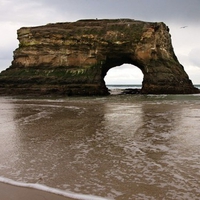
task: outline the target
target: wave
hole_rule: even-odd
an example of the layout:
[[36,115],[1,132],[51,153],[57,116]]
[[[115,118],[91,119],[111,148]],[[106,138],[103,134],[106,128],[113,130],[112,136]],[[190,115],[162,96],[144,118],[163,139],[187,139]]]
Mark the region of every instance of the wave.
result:
[[21,187],[31,188],[43,191],[51,193],[58,195],[62,195],[62,196],[75,199],[84,200],[112,200],[107,198],[91,195],[79,194],[71,192],[64,191],[59,189],[49,187],[44,185],[31,183],[25,183],[12,180],[7,178],[1,177],[0,178],[0,182],[16,186]]
[[[141,89],[142,87],[142,85],[140,84],[109,84],[106,86],[110,89],[114,89],[119,88],[123,89],[130,88],[137,88]],[[194,87],[198,88],[199,90],[200,88],[200,84],[194,84]]]
[[194,84],[195,87],[199,89],[200,89],[200,84]]

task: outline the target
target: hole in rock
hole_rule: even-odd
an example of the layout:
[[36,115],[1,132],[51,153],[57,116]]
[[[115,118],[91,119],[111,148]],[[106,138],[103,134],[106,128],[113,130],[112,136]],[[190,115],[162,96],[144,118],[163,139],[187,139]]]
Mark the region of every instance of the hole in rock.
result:
[[109,70],[106,75],[104,79],[106,86],[110,91],[111,95],[113,93],[120,93],[126,89],[141,89],[142,85],[143,78],[143,74],[141,70],[137,67],[133,65],[129,64],[122,64],[124,65],[114,67]]

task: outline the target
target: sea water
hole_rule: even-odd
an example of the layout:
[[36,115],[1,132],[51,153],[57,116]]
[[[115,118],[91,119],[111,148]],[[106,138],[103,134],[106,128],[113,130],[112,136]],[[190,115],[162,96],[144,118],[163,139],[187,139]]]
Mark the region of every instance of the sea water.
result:
[[42,189],[44,184],[48,191],[63,191],[66,195],[73,194],[76,199],[114,199],[118,200],[147,199],[200,199],[200,94],[194,95],[113,95],[105,97],[88,97],[42,98],[38,99],[28,98],[0,97],[0,181],[5,182],[23,184]]

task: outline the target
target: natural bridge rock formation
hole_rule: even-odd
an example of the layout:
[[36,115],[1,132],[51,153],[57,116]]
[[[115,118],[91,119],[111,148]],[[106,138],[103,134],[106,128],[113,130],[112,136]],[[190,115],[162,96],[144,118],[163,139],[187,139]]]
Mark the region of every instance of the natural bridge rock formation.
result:
[[14,59],[10,68],[4,71],[0,75],[0,94],[55,94],[78,95],[101,95],[108,94],[108,90],[105,85],[104,78],[108,70],[114,67],[127,63],[133,64],[139,68],[144,75],[142,86],[142,93],[160,94],[163,93],[167,94],[172,93],[197,93],[198,91],[192,84],[182,66],[178,61],[174,53],[168,27],[163,23],[154,23],[131,20],[132,19],[118,19],[114,20],[82,20],[75,22],[50,24],[43,26],[22,28],[18,30],[19,47],[14,52]]

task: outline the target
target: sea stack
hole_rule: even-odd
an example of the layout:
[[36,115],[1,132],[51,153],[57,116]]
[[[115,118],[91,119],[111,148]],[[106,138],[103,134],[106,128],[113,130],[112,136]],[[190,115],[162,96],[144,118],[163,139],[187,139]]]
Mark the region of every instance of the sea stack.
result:
[[21,28],[17,31],[19,43],[19,47],[14,52],[14,56],[11,67],[0,73],[0,94],[7,95],[43,95],[47,94],[66,95],[106,95],[109,93],[104,81],[104,78],[109,69],[127,63],[134,65],[140,69],[144,76],[142,86],[141,93],[146,94],[186,94],[200,92],[193,85],[183,67],[179,62],[173,50],[169,29],[163,22],[146,22],[129,19],[105,19],[99,20],[95,19],[93,20],[80,20],[76,22],[54,23],[36,27],[25,27]]

